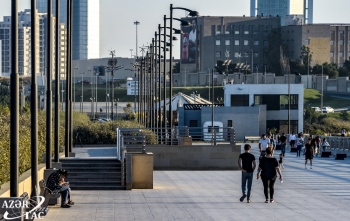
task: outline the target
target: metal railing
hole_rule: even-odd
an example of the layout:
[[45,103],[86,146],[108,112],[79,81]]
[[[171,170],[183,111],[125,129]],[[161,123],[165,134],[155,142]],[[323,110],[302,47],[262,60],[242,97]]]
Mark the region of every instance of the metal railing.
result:
[[165,144],[170,145],[170,139],[172,139],[172,145],[178,145],[180,137],[191,137],[193,141],[201,141],[214,143],[214,144],[222,142],[233,144],[235,144],[235,130],[231,127],[227,128],[221,127],[214,127],[214,130],[210,127],[194,127],[180,126],[172,129],[168,128],[166,129],[162,128],[162,130],[159,128],[150,128],[157,136],[157,144]]
[[[332,136],[319,136],[321,140],[320,149],[319,151],[321,152],[323,151],[322,144],[324,138],[326,138],[326,140],[329,144],[330,146],[326,148],[326,151],[331,151],[333,156],[334,155],[337,153],[346,153],[346,154],[350,153],[350,137]],[[307,142],[308,137],[305,137],[305,142]],[[314,138],[318,135],[314,135],[313,138]]]
[[116,132],[117,134],[117,156],[118,160],[124,161],[126,152],[146,153],[146,137],[145,133],[142,132],[142,129],[138,128],[117,128]]

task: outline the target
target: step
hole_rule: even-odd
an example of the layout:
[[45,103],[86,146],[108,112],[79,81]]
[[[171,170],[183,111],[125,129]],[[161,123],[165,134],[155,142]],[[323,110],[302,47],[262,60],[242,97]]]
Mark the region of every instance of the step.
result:
[[94,181],[109,182],[109,181],[113,182],[117,182],[121,180],[121,176],[117,177],[111,177],[101,178],[91,177],[87,178],[83,177],[70,177],[66,180],[69,181],[70,183],[77,182],[85,182]]
[[116,158],[84,158],[80,158],[70,157],[68,158],[60,158],[60,162],[64,163],[68,163],[72,162],[77,163],[93,163],[91,164],[100,163],[108,163],[112,162],[115,163],[119,163],[120,165],[120,161]]
[[69,173],[78,172],[91,172],[89,173],[98,172],[120,172],[121,170],[120,168],[112,167],[99,167],[95,168],[91,167],[91,168],[69,167],[63,167],[64,169],[68,171],[68,175],[69,177]]
[[85,186],[76,186],[75,185],[74,190],[126,190],[126,187],[124,186],[119,185],[117,186],[95,186],[91,187]]
[[120,164],[112,163],[100,163],[96,164],[88,163],[64,163],[63,162],[62,167],[80,167],[84,168],[85,167],[90,167],[88,168],[93,167],[119,167],[120,169],[121,165]]
[[72,180],[74,179],[70,180],[69,179],[70,186],[74,187],[75,186],[109,186],[116,185],[122,181],[118,180],[120,181],[102,181],[98,180],[90,181],[81,182],[77,180]]

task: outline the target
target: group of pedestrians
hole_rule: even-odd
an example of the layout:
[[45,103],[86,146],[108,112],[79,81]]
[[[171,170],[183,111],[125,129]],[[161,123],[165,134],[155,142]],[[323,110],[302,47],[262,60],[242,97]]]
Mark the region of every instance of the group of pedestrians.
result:
[[[277,176],[276,170],[278,172],[280,180],[283,180],[281,171],[277,159],[273,157],[273,152],[274,148],[271,145],[271,140],[266,137],[266,135],[263,135],[259,143],[259,147],[260,153],[257,177],[258,180],[261,177],[264,189],[264,194],[266,199],[265,203],[274,202],[274,186]],[[244,148],[245,152],[239,156],[238,165],[242,172],[242,197],[239,199],[242,203],[247,196],[247,204],[252,202],[250,198],[251,193],[251,189],[253,177],[253,173],[256,168],[256,163],[254,155],[250,153],[251,147],[249,144],[245,144]],[[283,158],[279,158],[281,163],[281,159]],[[247,188],[247,194],[245,193]],[[283,157],[281,154],[280,157]]]
[[[246,197],[247,199],[247,203],[251,203],[251,189],[253,177],[253,173],[257,167],[257,179],[261,178],[264,189],[264,194],[266,199],[265,203],[274,202],[274,185],[278,176],[282,183],[283,179],[280,167],[284,169],[283,160],[286,150],[287,138],[283,132],[277,142],[281,147],[281,152],[279,155],[279,162],[273,155],[274,151],[276,148],[276,142],[270,134],[267,135],[263,134],[259,142],[259,148],[260,154],[258,167],[256,163],[254,155],[250,153],[252,147],[248,144],[245,144],[244,149],[246,151],[239,156],[238,165],[242,172],[242,196],[239,201],[243,202]],[[307,169],[308,160],[310,163],[310,169],[312,169],[312,162],[314,155],[318,153],[321,146],[324,152],[327,146],[329,146],[325,138],[321,141],[320,137],[312,138],[308,139],[307,143],[304,143],[304,137],[303,133],[299,133],[296,137],[293,132],[289,137],[290,146],[297,148],[297,157],[300,157],[303,147],[305,146],[303,153],[305,156],[305,169]]]

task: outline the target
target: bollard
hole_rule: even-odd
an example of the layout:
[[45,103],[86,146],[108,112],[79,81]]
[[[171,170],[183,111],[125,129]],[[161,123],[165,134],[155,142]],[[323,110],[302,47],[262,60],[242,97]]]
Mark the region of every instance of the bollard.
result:
[[146,154],[146,137],[144,133],[142,133],[142,139],[143,137],[142,142],[142,154]]

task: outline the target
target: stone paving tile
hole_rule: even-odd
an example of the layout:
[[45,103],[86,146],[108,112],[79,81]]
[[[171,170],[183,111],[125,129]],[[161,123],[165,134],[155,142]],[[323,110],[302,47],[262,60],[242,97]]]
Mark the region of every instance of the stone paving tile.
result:
[[[88,220],[100,221],[127,220],[205,220],[270,220],[295,220],[299,221],[310,220],[348,220],[350,215],[348,207],[350,203],[350,160],[336,161],[332,158],[314,158],[313,169],[304,169],[304,161],[302,157],[297,158],[294,153],[287,153],[284,162],[285,167],[283,171],[284,183],[276,182],[275,187],[275,203],[264,203],[263,187],[261,180],[253,179],[253,184],[251,196],[253,203],[239,202],[241,194],[241,175],[239,171],[154,171],[154,190],[113,191],[72,191],[76,205],[69,209],[63,209],[58,206],[52,207],[44,219],[52,221],[73,220],[83,221]],[[89,149],[82,149],[83,156],[89,156],[104,155],[112,150],[107,149],[100,152]],[[258,157],[257,144],[253,144],[252,154]]]

